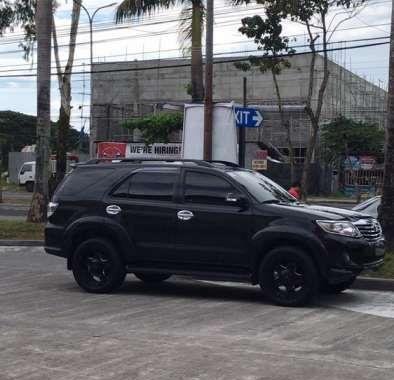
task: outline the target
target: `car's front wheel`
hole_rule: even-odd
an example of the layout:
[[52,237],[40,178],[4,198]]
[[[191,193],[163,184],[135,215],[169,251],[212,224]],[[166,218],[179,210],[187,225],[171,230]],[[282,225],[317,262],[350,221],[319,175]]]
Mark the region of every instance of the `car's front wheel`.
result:
[[264,294],[273,302],[279,305],[286,306],[300,306],[310,302],[317,293],[319,284],[317,271],[312,260],[305,252],[300,249],[288,246],[282,246],[274,249],[267,254],[261,262],[259,274],[259,282]]
[[135,276],[139,279],[144,282],[151,283],[159,283],[164,281],[170,278],[171,276],[170,274],[152,273],[134,273]]
[[79,286],[85,290],[92,293],[105,293],[113,291],[117,289],[123,284],[126,274],[125,267],[121,258],[112,243],[104,239],[96,238],[92,238],[81,243],[74,252],[72,264],[74,277]]

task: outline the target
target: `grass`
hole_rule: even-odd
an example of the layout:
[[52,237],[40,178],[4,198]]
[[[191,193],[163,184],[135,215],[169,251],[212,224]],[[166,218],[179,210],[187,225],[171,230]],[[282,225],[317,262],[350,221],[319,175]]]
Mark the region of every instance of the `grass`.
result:
[[381,278],[394,279],[394,252],[390,252],[392,253],[386,253],[385,258],[384,265],[379,268],[378,270],[374,271],[369,271],[364,274],[370,277],[377,277]]
[[29,223],[24,221],[8,221],[0,221],[0,239],[9,240],[44,240],[44,225],[42,224]]

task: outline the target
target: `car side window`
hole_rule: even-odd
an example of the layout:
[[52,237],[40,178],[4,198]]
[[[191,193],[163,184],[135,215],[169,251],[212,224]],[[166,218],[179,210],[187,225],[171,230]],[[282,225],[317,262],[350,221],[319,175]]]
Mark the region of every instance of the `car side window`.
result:
[[166,201],[172,201],[178,174],[177,172],[156,172],[148,171],[144,172],[138,172],[127,179],[112,193],[112,196],[122,198],[147,200]]
[[240,195],[238,190],[225,180],[215,175],[198,172],[188,171],[186,173],[184,185],[184,198],[185,202],[190,203],[210,204],[217,205],[231,205],[231,203],[226,200],[229,196],[236,197]]

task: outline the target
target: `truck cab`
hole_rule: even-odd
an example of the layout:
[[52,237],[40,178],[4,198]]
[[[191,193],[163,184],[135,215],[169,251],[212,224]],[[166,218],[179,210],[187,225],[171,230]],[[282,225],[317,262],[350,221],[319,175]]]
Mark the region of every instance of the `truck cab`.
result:
[[34,186],[36,168],[36,164],[35,160],[30,162],[25,162],[20,169],[18,176],[18,182],[20,186],[25,186],[27,191],[29,192],[33,192]]

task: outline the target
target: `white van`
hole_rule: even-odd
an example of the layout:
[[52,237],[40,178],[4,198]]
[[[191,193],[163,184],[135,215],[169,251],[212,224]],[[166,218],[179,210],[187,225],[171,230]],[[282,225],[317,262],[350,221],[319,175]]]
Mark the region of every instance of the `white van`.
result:
[[19,172],[18,177],[18,182],[20,186],[25,186],[27,191],[29,192],[33,192],[34,186],[36,167],[36,163],[37,162],[34,161],[30,162],[25,162],[22,166]]

